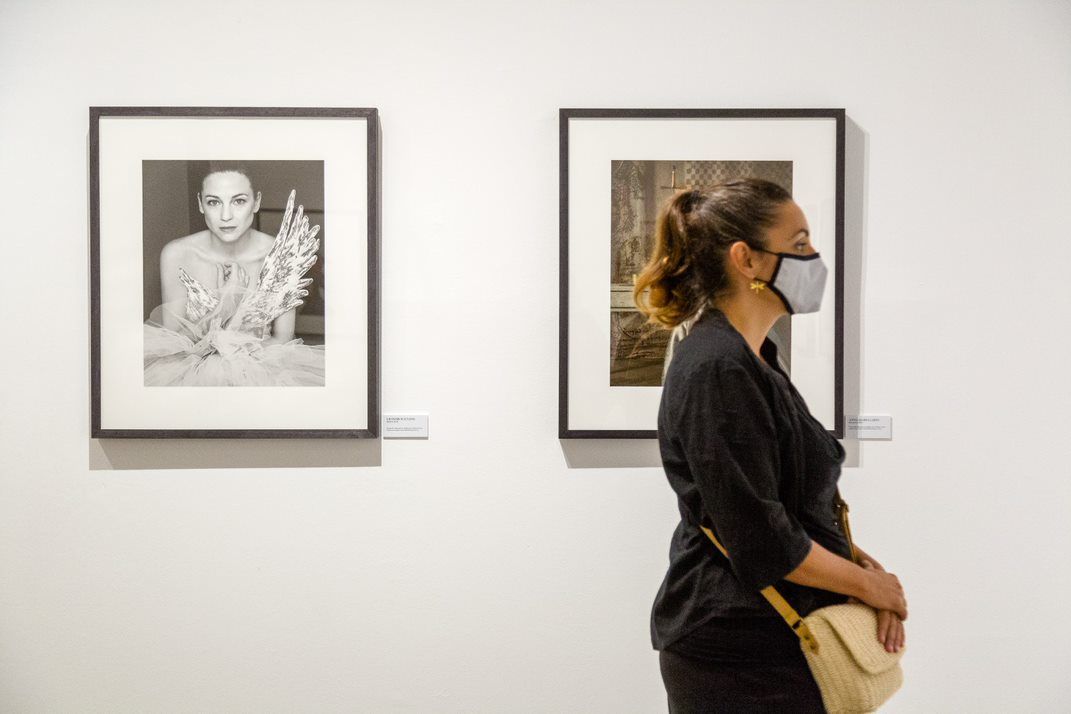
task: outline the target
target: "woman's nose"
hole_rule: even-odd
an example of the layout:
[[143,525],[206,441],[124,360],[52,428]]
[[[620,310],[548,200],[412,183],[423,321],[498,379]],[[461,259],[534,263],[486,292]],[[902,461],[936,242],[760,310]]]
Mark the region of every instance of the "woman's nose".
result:
[[221,220],[229,220],[232,216],[232,212],[231,208],[228,204],[224,204],[222,208],[221,216]]

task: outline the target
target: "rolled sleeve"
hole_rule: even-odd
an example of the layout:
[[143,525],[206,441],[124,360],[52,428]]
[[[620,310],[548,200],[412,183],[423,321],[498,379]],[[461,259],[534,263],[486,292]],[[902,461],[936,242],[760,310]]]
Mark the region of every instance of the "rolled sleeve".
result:
[[798,567],[810,551],[812,542],[797,519],[787,512],[780,495],[781,467],[774,413],[754,374],[739,364],[719,364],[692,375],[686,386],[679,425],[680,443],[713,530],[728,552],[731,568],[742,584],[749,588],[760,589],[775,583]]

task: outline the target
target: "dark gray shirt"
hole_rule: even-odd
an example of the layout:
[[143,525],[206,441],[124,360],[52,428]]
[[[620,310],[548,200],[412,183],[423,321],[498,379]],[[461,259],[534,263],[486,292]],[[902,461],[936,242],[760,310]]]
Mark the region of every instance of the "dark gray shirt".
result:
[[[671,539],[669,568],[653,606],[651,626],[654,648],[662,650],[713,618],[738,617],[779,617],[758,591],[772,583],[803,616],[821,606],[845,601],[842,595],[798,585],[782,580],[808,555],[811,540],[848,559],[851,551],[838,525],[834,503],[844,449],[809,412],[801,396],[778,365],[775,344],[764,341],[761,360],[720,310],[709,309],[676,347],[665,378],[658,420],[658,435],[662,460],[669,483],[677,494],[681,520]],[[729,552],[729,560],[722,556],[699,528],[700,524],[710,527]]]

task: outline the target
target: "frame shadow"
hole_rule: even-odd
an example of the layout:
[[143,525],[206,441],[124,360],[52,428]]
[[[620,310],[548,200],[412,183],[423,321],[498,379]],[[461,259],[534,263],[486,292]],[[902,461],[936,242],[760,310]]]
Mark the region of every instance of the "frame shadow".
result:
[[156,470],[242,468],[299,468],[376,467],[382,465],[382,439],[314,439],[306,440],[284,439],[88,439],[89,471],[130,470]]

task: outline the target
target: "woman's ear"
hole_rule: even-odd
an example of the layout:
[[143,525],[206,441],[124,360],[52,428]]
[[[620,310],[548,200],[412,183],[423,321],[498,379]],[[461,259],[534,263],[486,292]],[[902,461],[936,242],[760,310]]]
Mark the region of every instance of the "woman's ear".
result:
[[255,200],[253,208],[253,213],[258,213],[261,203],[262,195],[260,191],[257,191]]
[[752,252],[744,241],[737,241],[730,246],[727,256],[727,273],[730,268],[740,273],[749,280],[754,279],[757,266],[754,263]]
[[197,192],[196,196],[197,198],[197,203],[199,211],[203,216],[205,212],[203,206],[200,192]]

